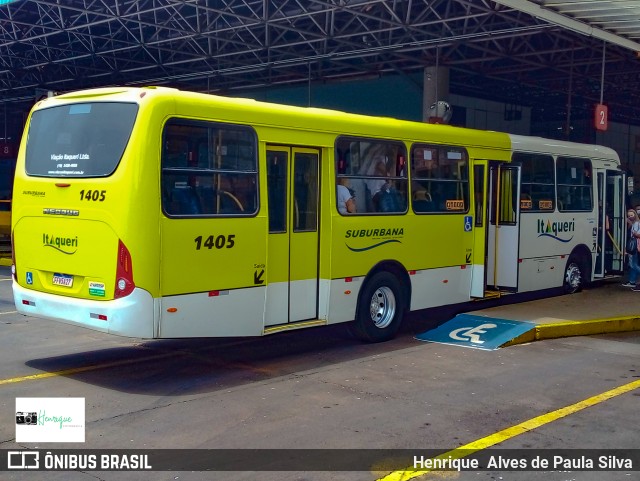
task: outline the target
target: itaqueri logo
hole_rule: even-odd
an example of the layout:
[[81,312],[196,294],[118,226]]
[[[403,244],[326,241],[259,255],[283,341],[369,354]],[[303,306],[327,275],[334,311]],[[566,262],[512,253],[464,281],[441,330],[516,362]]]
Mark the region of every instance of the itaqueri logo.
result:
[[62,397],[58,398],[16,398],[16,442],[85,442],[85,398],[71,398]]
[[346,239],[352,239],[359,238],[366,239],[368,245],[361,247],[353,247],[346,243],[347,248],[354,252],[361,252],[366,251],[391,243],[400,243],[402,241],[398,239],[404,236],[403,228],[380,228],[376,229],[350,229],[346,231],[345,236]]
[[50,247],[57,250],[62,253],[69,255],[73,254],[77,251],[78,245],[78,237],[69,237],[55,236],[43,233],[43,245],[46,247]]
[[546,221],[543,219],[538,219],[537,226],[538,237],[549,237],[564,243],[570,242],[573,238],[575,230],[575,219],[568,221],[557,221],[551,222],[548,218]]

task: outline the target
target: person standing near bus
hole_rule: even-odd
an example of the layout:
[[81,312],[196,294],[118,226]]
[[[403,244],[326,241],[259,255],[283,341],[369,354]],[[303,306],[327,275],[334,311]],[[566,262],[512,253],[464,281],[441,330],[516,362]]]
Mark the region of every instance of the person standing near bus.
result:
[[[640,292],[640,255],[636,247],[636,251],[632,253],[628,253],[630,273],[629,276],[629,281],[622,286],[626,287],[631,287],[633,291]],[[627,217],[626,221],[630,228],[629,235],[637,240],[640,238],[640,218],[634,209],[629,208],[627,212]]]

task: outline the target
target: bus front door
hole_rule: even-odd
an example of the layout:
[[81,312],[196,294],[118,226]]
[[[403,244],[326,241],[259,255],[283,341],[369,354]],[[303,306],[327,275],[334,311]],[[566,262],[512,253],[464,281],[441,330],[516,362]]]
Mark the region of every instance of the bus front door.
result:
[[319,176],[319,166],[320,154],[318,150],[281,146],[266,146],[269,227],[267,263],[265,327],[317,318],[318,306],[318,258],[319,238],[318,234]]
[[499,290],[517,291],[518,283],[518,267],[520,216],[520,167],[512,165],[493,164],[490,168],[489,180],[490,184],[489,215],[487,251],[487,287]]

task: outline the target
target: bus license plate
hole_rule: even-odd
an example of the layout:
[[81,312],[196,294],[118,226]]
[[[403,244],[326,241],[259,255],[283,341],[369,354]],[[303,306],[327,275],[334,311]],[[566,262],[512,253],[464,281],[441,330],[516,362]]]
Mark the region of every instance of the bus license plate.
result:
[[68,287],[72,287],[73,283],[73,276],[64,274],[55,273],[54,272],[52,281],[54,285],[58,285]]

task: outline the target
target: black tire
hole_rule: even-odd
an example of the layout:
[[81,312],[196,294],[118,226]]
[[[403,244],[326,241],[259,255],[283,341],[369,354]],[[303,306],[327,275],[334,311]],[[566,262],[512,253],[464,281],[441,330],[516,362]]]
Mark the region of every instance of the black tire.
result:
[[571,255],[568,261],[564,272],[563,283],[563,289],[565,293],[570,294],[576,293],[581,291],[585,283],[584,270],[585,269],[584,264],[577,256]]
[[378,272],[367,281],[360,294],[357,309],[356,319],[353,323],[351,331],[360,339],[367,342],[382,342],[394,338],[400,327],[404,313],[404,298],[401,286],[397,278],[388,272]]

